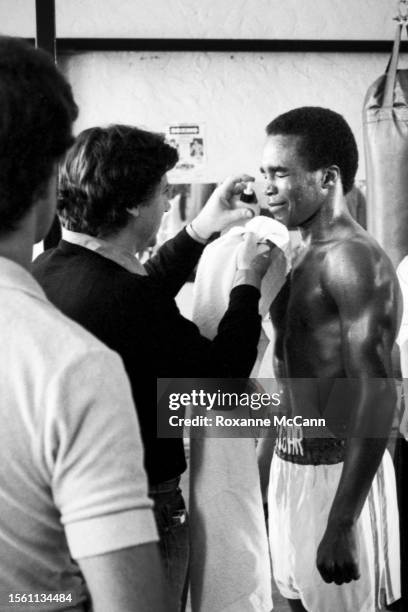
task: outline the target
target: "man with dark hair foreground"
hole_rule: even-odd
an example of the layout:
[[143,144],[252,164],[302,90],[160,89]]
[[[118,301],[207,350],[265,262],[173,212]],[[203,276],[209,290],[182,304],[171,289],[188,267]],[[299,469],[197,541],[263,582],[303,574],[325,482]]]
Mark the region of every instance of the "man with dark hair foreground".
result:
[[[149,245],[157,233],[163,214],[169,207],[166,172],[176,164],[178,152],[165,142],[163,136],[130,126],[115,125],[105,128],[96,127],[81,132],[61,168],[58,210],[64,226],[63,239],[57,248],[43,253],[34,264],[34,273],[52,302],[120,354],[126,367],[139,417],[145,449],[145,463],[159,531],[161,548],[170,584],[183,609],[185,602],[185,588],[189,554],[189,532],[188,519],[179,485],[180,477],[186,466],[182,439],[157,438],[156,392],[157,378],[232,377],[247,377],[255,361],[261,324],[258,308],[260,282],[270,263],[269,249],[259,255],[256,240],[249,240],[241,254],[228,309],[220,323],[217,336],[211,341],[201,336],[197,327],[181,315],[174,299],[197,263],[205,244],[212,234],[252,214],[244,209],[233,209],[232,196],[241,192],[251,177],[245,175],[228,180],[218,187],[192,224],[162,246],[154,257],[143,266],[135,256]],[[112,403],[112,420],[116,419],[116,407]]]
[[[29,273],[33,244],[44,238],[55,214],[57,162],[72,142],[71,127],[77,111],[70,87],[46,54],[17,39],[0,37],[0,413],[1,417],[0,438],[0,609],[70,610],[75,611],[95,610],[165,612],[173,608],[166,599],[156,540],[157,536],[143,465],[143,451],[128,382],[120,359],[98,340],[64,316],[49,303],[40,287]],[[110,413],[115,405],[115,419]]]
[[[288,598],[292,610],[318,612],[375,612],[384,592],[389,603],[399,598],[398,518],[393,468],[386,446],[394,414],[396,399],[391,362],[391,352],[399,324],[401,295],[391,262],[375,241],[350,217],[344,195],[351,189],[357,167],[357,147],[350,128],[341,116],[327,109],[307,107],[287,112],[268,125],[262,164],[270,210],[274,217],[290,228],[299,228],[302,239],[290,276],[271,308],[271,316],[276,332],[274,367],[285,391],[285,411],[288,416],[324,417],[327,425],[317,436],[313,428],[280,426],[271,469],[269,491],[270,538],[275,579],[282,594]],[[264,438],[261,451],[267,452],[268,440]]]

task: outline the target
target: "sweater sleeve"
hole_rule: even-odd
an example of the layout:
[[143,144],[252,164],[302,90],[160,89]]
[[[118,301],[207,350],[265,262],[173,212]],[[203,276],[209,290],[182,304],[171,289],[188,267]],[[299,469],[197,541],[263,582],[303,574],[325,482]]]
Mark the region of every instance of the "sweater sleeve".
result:
[[145,264],[145,268],[151,279],[160,284],[169,295],[174,296],[178,293],[198,262],[205,245],[199,243],[190,237],[184,228],[173,238],[169,240],[158,250],[157,254],[153,257]]
[[258,304],[260,296],[259,290],[249,285],[240,285],[231,290],[228,309],[218,325],[218,332],[212,343],[212,351],[216,356],[221,369],[225,371],[225,376],[244,377],[249,376],[257,356],[257,349],[261,328],[261,318],[258,312]]
[[[261,318],[258,312],[259,291],[251,286],[243,285],[233,289],[231,293],[228,308],[218,326],[217,334],[212,341],[201,335],[197,326],[182,316],[178,310],[173,299],[166,314],[174,348],[174,363],[169,366],[167,375],[172,376],[192,377],[196,376],[204,377],[227,378],[231,377],[242,378],[248,377],[256,359],[261,326]],[[182,365],[176,366],[177,358]],[[174,373],[178,370],[179,374]]]

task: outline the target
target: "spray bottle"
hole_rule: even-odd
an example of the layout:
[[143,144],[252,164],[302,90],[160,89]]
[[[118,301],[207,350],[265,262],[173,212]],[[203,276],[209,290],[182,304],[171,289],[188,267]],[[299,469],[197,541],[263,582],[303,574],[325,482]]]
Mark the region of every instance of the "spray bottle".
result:
[[238,201],[237,206],[241,208],[246,208],[252,212],[254,216],[259,215],[260,211],[260,206],[257,199],[255,192],[253,188],[253,181],[248,181],[245,190],[241,193],[239,203]]

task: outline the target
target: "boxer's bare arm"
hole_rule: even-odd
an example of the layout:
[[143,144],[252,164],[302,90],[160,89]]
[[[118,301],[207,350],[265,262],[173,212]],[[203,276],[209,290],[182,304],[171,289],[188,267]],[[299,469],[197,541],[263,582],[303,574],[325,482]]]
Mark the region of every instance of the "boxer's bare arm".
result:
[[[391,352],[395,334],[399,294],[392,269],[375,246],[358,240],[352,240],[335,247],[327,254],[323,269],[322,284],[337,306],[341,327],[341,346],[346,377],[359,380],[356,402],[350,417],[345,459],[341,477],[328,519],[327,527],[317,553],[317,564],[324,581],[340,584],[359,577],[357,542],[355,536],[355,524],[363,506],[385,450],[392,423],[396,397],[392,377]],[[378,437],[373,437],[373,424]]]
[[264,504],[267,502],[267,496],[270,472],[275,443],[276,438],[267,437],[259,439],[256,451],[260,477],[261,491]]

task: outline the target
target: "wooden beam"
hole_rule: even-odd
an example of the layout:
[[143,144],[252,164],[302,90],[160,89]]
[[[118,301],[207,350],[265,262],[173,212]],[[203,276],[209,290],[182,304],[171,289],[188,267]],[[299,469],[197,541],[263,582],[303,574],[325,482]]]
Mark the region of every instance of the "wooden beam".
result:
[[[206,52],[254,52],[258,53],[281,52],[358,53],[391,53],[393,40],[295,40],[225,39],[138,39],[116,38],[56,38],[57,55],[63,55],[90,51],[103,52],[127,51],[150,52],[181,52],[185,51]],[[408,52],[408,41],[401,41],[401,52]],[[35,40],[31,38],[25,38],[30,44],[35,44]]]
[[[55,63],[57,62],[56,37],[55,14],[55,0],[36,0],[36,33],[35,46],[44,50],[51,55]],[[55,215],[52,226],[44,240],[44,250],[57,246],[61,237],[61,229],[58,217]]]
[[[112,52],[118,51],[161,52],[254,52],[259,53],[282,52],[293,52],[348,53],[369,53],[373,52],[388,53],[392,50],[393,40],[309,40],[275,39],[271,40],[259,39],[173,39],[113,38],[58,38],[57,43],[57,54],[67,54],[79,52],[99,51]],[[401,45],[401,51],[408,52],[408,42],[404,41]]]
[[55,0],[35,0],[36,12],[36,39],[35,41],[36,47],[40,47],[52,55],[55,61],[56,59],[56,41],[55,18]]

